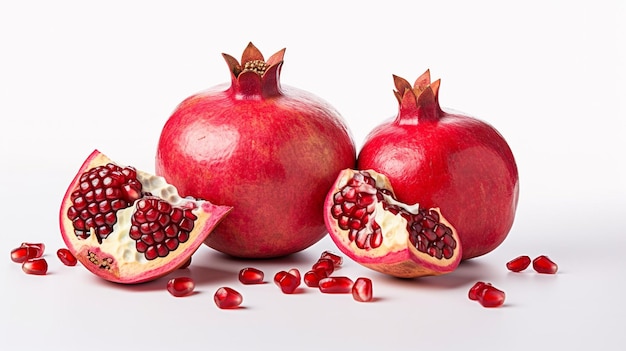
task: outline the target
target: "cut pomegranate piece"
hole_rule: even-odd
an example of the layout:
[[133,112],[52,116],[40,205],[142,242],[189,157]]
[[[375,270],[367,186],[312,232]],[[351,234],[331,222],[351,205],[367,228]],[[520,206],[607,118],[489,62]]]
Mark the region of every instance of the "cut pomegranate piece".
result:
[[239,275],[239,279],[241,283],[246,284],[258,284],[263,283],[264,279],[264,273],[260,270],[252,267],[248,267],[240,270]]
[[218,206],[206,201],[178,195],[177,189],[163,178],[128,166],[119,165],[96,149],[86,159],[67,189],[60,210],[60,228],[66,247],[86,269],[98,276],[110,281],[128,284],[145,282],[167,275],[185,264],[217,225],[233,209],[228,206]]
[[424,208],[417,204],[410,205],[399,202],[395,197],[392,186],[386,176],[371,170],[358,170],[346,169],[341,172],[326,198],[324,212],[327,228],[332,240],[342,252],[358,263],[374,270],[397,277],[409,278],[449,273],[456,269],[462,257],[458,234],[454,228],[443,216],[438,208]]
[[369,302],[373,300],[373,296],[372,281],[368,278],[363,277],[359,277],[354,283],[352,287],[352,293],[354,300],[361,302]]
[[489,284],[485,284],[480,291],[480,293],[477,298],[478,302],[484,307],[498,307],[503,305],[505,300],[505,293]]
[[320,269],[314,269],[306,272],[303,279],[305,283],[308,287],[319,287],[319,281],[324,278],[328,277],[328,275],[325,269],[318,268]]
[[35,275],[44,275],[47,273],[48,267],[47,261],[43,258],[35,258],[25,261],[22,265],[22,269],[25,273]]
[[350,278],[343,276],[337,276],[331,277],[324,278],[319,281],[319,290],[323,293],[351,293],[354,282]]
[[166,287],[170,294],[176,297],[181,297],[189,295],[194,291],[195,287],[195,283],[193,279],[189,277],[176,277],[178,278],[173,278],[169,280]]
[[530,257],[525,255],[522,255],[506,263],[506,268],[513,272],[519,272],[524,270],[530,265],[531,261]]
[[41,257],[41,253],[39,249],[40,248],[28,246],[21,246],[16,248],[11,251],[11,261],[18,263],[22,263],[30,259]]
[[318,269],[322,269],[326,271],[327,276],[330,276],[334,271],[334,265],[333,261],[329,258],[320,258],[312,267],[311,269],[314,270]]
[[544,255],[541,255],[534,259],[532,263],[533,264],[533,268],[536,272],[544,274],[555,274],[558,270],[557,264],[553,262],[550,258]]
[[78,263],[76,258],[68,249],[64,248],[61,248],[57,250],[57,256],[60,260],[61,262],[67,266],[74,266]]
[[220,287],[216,292],[214,296],[214,300],[217,306],[222,309],[231,309],[236,308],[241,305],[243,299],[241,294],[235,290],[229,287]]
[[320,259],[324,259],[324,258],[332,260],[333,262],[334,267],[336,268],[341,266],[343,262],[343,258],[340,256],[332,252],[328,251],[325,251],[320,255]]
[[300,279],[295,275],[286,271],[279,271],[274,277],[274,282],[276,283],[283,293],[288,294],[292,294],[297,288],[300,284]]

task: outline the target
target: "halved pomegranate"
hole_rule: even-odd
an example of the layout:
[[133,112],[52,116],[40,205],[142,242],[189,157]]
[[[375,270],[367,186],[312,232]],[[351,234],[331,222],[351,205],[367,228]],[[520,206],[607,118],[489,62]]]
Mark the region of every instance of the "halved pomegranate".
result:
[[96,149],[87,158],[68,188],[62,202],[60,212],[60,227],[63,238],[68,249],[89,271],[107,280],[120,283],[138,283],[152,280],[165,275],[185,264],[224,216],[231,212],[231,207],[214,205],[207,201],[180,197],[175,187],[167,183],[163,178],[126,166],[118,165]]
[[406,278],[449,273],[457,267],[461,258],[461,246],[456,230],[442,215],[438,208],[421,208],[419,204],[407,205],[400,202],[396,199],[391,185],[386,176],[371,170],[358,170],[346,169],[341,172],[326,198],[325,205],[325,221],[331,237],[340,250],[355,261],[377,271],[399,277]]

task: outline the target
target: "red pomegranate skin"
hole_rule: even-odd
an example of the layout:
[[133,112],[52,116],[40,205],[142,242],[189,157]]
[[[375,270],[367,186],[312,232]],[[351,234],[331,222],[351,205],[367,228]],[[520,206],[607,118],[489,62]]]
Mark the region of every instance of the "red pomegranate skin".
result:
[[264,59],[257,49],[250,43],[242,56],[241,65],[229,55],[223,54],[231,70],[231,86],[223,85],[198,93],[186,99],[177,107],[164,126],[159,140],[156,159],[156,172],[178,187],[179,193],[234,206],[233,211],[215,230],[205,244],[217,250],[236,257],[255,258],[281,257],[302,250],[314,244],[326,235],[323,213],[323,205],[326,194],[340,170],[356,166],[356,150],[350,133],[341,116],[331,105],[307,91],[279,84],[284,49],[268,59],[266,72],[262,75],[251,71],[241,71],[244,62]]
[[513,224],[519,195],[519,179],[517,166],[511,149],[501,134],[488,123],[461,113],[441,110],[438,100],[439,80],[430,84],[429,70],[416,81],[414,89],[401,78],[394,76],[400,108],[396,117],[376,127],[366,138],[358,157],[358,169],[373,169],[388,176],[400,201],[407,203],[419,203],[426,208],[439,207],[442,213],[457,230],[463,249],[463,259],[477,257],[492,251],[504,241]]

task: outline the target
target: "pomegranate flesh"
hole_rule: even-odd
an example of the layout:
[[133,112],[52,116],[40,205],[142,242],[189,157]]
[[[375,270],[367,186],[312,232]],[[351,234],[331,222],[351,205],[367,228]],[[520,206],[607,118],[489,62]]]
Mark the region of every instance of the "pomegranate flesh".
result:
[[182,297],[190,295],[194,291],[195,287],[195,283],[193,279],[189,277],[176,277],[178,278],[173,278],[169,280],[166,286],[167,289],[170,294],[176,297]]
[[333,276],[331,277],[324,278],[319,281],[318,286],[319,290],[323,293],[334,293],[338,294],[351,293],[353,286],[354,282],[350,278],[343,276]]
[[358,156],[358,169],[372,169],[387,176],[394,186],[399,201],[406,203],[420,203],[424,208],[438,207],[445,213],[448,220],[457,229],[463,249],[463,260],[483,255],[493,250],[503,242],[512,227],[518,201],[519,189],[518,169],[511,149],[500,133],[490,125],[480,120],[461,113],[442,110],[439,104],[438,95],[440,80],[430,82],[430,72],[426,71],[416,81],[413,86],[403,78],[394,76],[395,95],[399,103],[399,110],[395,118],[380,125],[368,134]]
[[21,246],[16,248],[11,251],[11,261],[18,263],[23,263],[29,259],[41,257],[42,253],[39,249],[35,247],[25,246]]
[[548,257],[544,255],[542,255],[535,258],[532,262],[534,270],[539,273],[546,274],[556,274],[558,270],[558,265],[554,262]]
[[205,241],[208,246],[232,256],[251,258],[266,258],[283,256],[305,249],[326,235],[322,213],[324,198],[339,171],[356,165],[356,150],[350,133],[342,117],[331,105],[310,93],[280,83],[280,75],[283,64],[284,48],[267,59],[251,42],[244,51],[240,62],[229,54],[222,54],[230,70],[231,82],[193,95],[181,102],[166,122],[159,139],[156,158],[156,173],[178,188],[182,195],[205,199],[213,203],[233,206],[233,211]]
[[359,277],[354,283],[351,291],[353,296],[354,300],[361,302],[369,302],[373,300],[373,292],[372,283],[371,279],[363,277]]
[[521,255],[523,256],[519,256],[512,260],[506,263],[506,268],[513,272],[520,272],[524,270],[530,265],[531,261],[530,257],[525,255]]
[[325,218],[328,230],[333,241],[342,252],[358,263],[377,271],[398,277],[408,278],[449,273],[456,269],[461,259],[462,252],[459,238],[454,227],[445,219],[437,208],[424,208],[419,204],[409,205],[399,202],[395,197],[392,186],[387,177],[372,170],[358,170],[346,169],[341,172],[327,196],[325,204]]
[[264,273],[260,270],[252,267],[248,267],[240,270],[239,275],[239,279],[241,283],[246,284],[260,284],[264,282]]
[[43,258],[33,258],[29,259],[22,263],[22,269],[25,273],[35,275],[46,275],[48,268],[47,261]]
[[57,256],[61,262],[67,266],[74,266],[78,263],[76,258],[68,249],[64,248],[61,248],[57,250]]
[[107,280],[120,283],[138,283],[152,280],[165,275],[182,266],[198,248],[222,218],[228,214],[232,207],[214,205],[207,201],[180,197],[175,187],[167,183],[163,178],[146,173],[129,166],[118,165],[96,149],[85,161],[70,184],[61,204],[60,215],[60,229],[67,248],[83,266],[96,275]]
[[214,295],[214,301],[220,309],[233,309],[239,307],[243,301],[242,295],[237,291],[229,287],[220,287]]

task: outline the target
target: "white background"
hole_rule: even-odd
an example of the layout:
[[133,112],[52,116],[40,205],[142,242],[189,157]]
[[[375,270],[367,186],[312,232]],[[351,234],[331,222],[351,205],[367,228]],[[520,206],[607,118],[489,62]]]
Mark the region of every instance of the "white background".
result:
[[[288,1],[108,1],[99,3],[57,0],[0,3],[0,193],[2,197],[0,249],[6,256],[0,263],[0,349],[69,349],[197,349],[366,349],[397,350],[422,349],[545,350],[619,349],[626,341],[621,323],[626,309],[624,295],[626,188],[625,146],[626,6],[623,1],[388,1],[378,3],[327,1],[300,2]],[[392,73],[412,81],[429,67],[434,79],[442,77],[441,105],[472,114],[494,125],[510,143],[520,170],[521,195],[515,224],[506,242],[488,255],[465,263],[451,275],[413,280],[394,280],[347,261],[340,273],[352,277],[372,277],[377,300],[368,304],[354,302],[350,296],[324,295],[307,288],[294,295],[282,295],[270,280],[275,271],[296,267],[305,271],[323,250],[334,248],[328,237],[304,252],[277,261],[235,261],[202,246],[189,271],[174,274],[191,274],[198,282],[196,295],[178,300],[165,291],[166,278],[139,286],[120,286],[101,281],[81,267],[67,268],[53,254],[62,244],[56,216],[64,191],[85,157],[96,147],[118,161],[152,172],[159,131],[176,105],[190,94],[230,80],[221,52],[238,57],[250,40],[267,56],[286,46],[282,83],[308,90],[332,103],[345,118],[359,147],[368,131],[396,113]],[[8,258],[10,250],[24,241],[44,241],[48,247],[49,275],[28,277]],[[504,263],[520,254],[547,254],[560,265],[556,276],[507,272]],[[487,280],[508,293],[504,307],[488,310],[466,298],[467,290],[477,280]],[[243,292],[245,308],[233,311],[218,310],[211,299],[214,291],[225,284]],[[236,279],[237,271],[248,264],[266,270],[268,285],[242,286]]]

